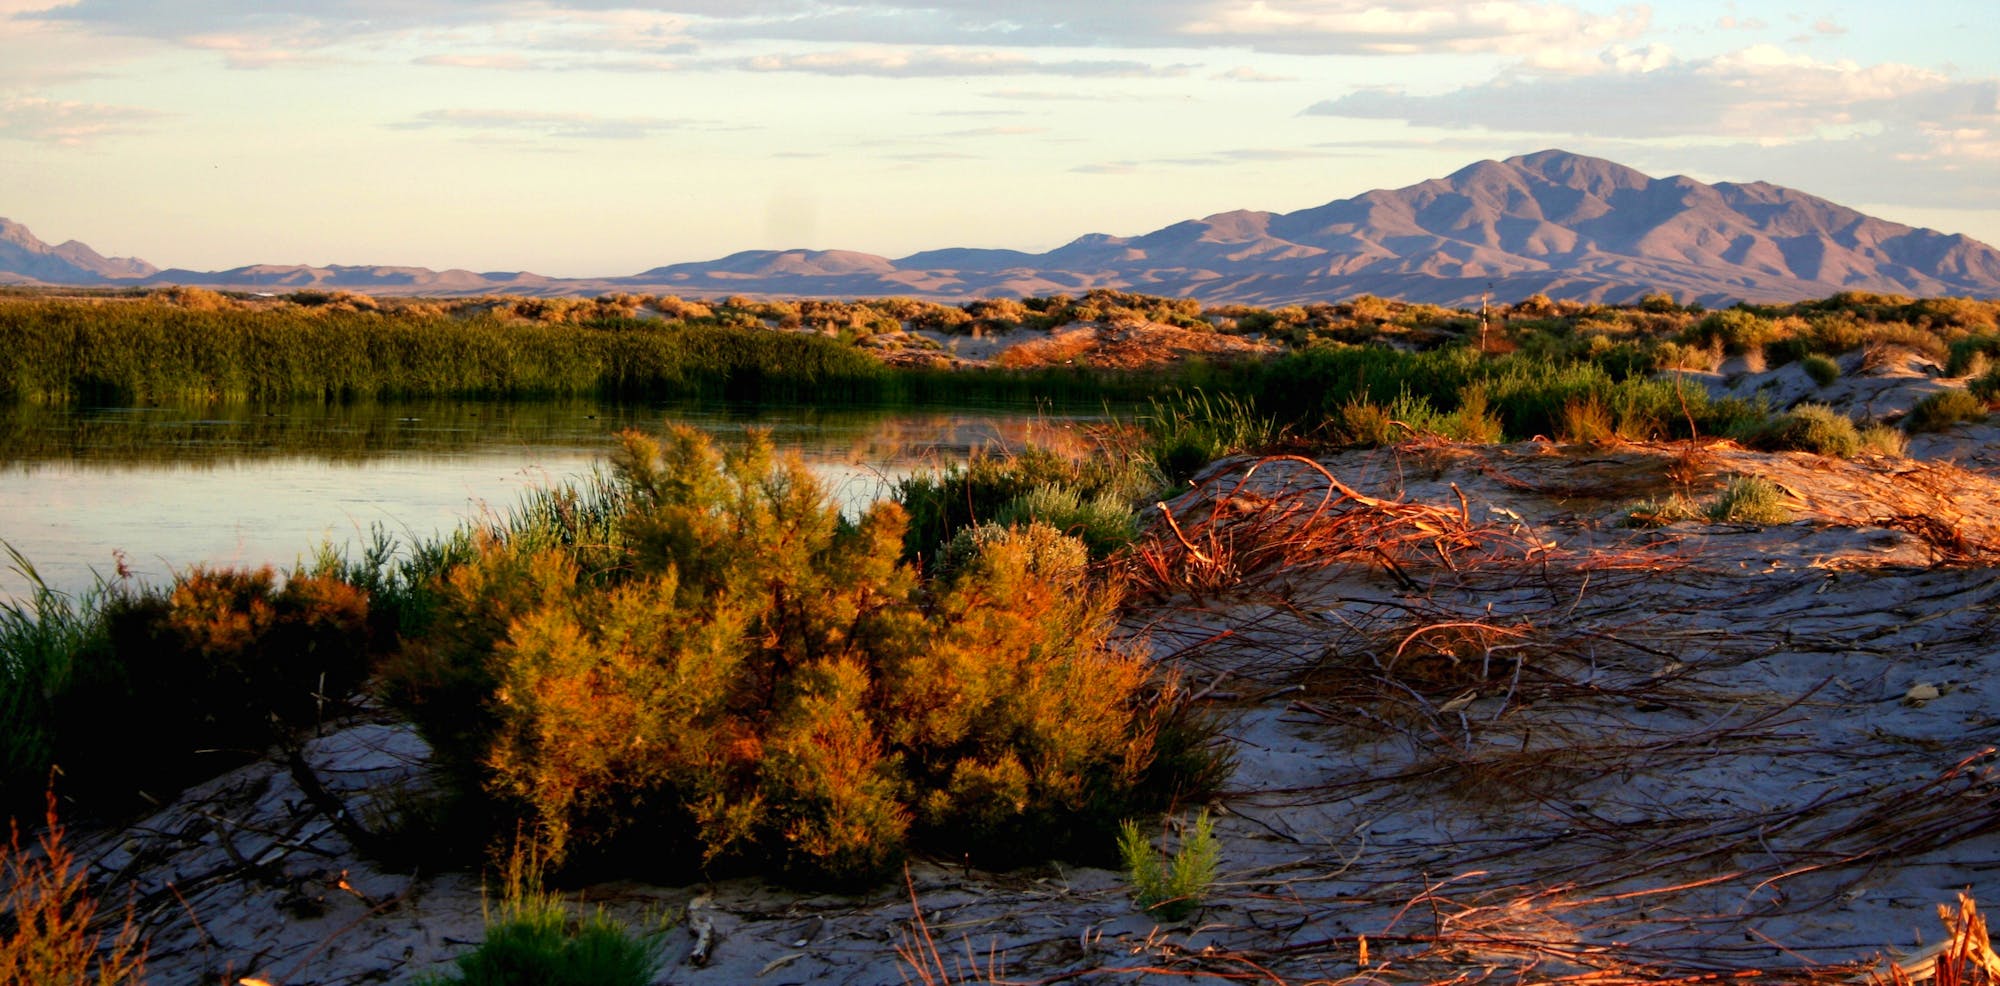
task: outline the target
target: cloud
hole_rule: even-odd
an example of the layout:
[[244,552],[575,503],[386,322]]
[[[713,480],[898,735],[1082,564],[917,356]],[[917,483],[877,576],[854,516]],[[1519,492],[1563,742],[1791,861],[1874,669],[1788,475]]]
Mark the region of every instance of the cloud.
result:
[[[985,0],[404,0],[209,0],[199,4],[164,3],[158,0],[44,0],[20,16],[80,25],[101,33],[145,37],[201,47],[255,40],[267,50],[299,53],[382,36],[424,37],[440,30],[520,26],[524,35],[568,33],[578,25],[668,25],[667,43],[746,40],[938,46],[1187,49],[1228,48],[1315,54],[1526,52],[1552,47],[1597,46],[1638,35],[1650,16],[1642,5],[1600,15],[1560,0],[1224,0],[1020,0],[998,7]],[[607,30],[602,37],[608,48],[628,50],[648,43],[643,31]]]
[[[636,2],[603,5],[567,0],[207,0],[197,5],[138,0],[77,0],[67,3],[27,0],[34,8],[15,14],[16,19],[112,36],[149,39],[222,54],[232,67],[259,67],[311,59],[342,47],[398,41],[451,49],[471,67],[502,68],[508,58],[541,49],[581,53],[600,63],[630,53],[684,53],[694,48],[685,31],[687,19]],[[524,57],[514,68],[548,68]],[[582,64],[562,67],[620,67]]]
[[1764,45],[1710,58],[1683,60],[1655,48],[1636,51],[1613,47],[1588,70],[1569,66],[1567,71],[1517,71],[1481,84],[1431,96],[1396,89],[1363,90],[1308,106],[1307,115],[1395,120],[1426,127],[1633,138],[1707,137],[1797,140],[1840,129],[1941,125],[1983,127],[2000,125],[2000,79],[1960,80],[1932,70],[1891,63],[1863,67],[1850,62],[1824,62]]
[[1177,65],[1158,67],[1131,60],[1086,60],[1044,61],[1011,53],[941,49],[870,48],[818,53],[759,55],[737,61],[736,67],[755,72],[803,72],[838,76],[947,77],[1046,75],[1081,77],[1172,77],[1186,74],[1191,66]]
[[513,72],[579,72],[586,71],[636,73],[673,72],[689,66],[668,59],[630,58],[590,59],[530,57],[518,54],[466,54],[462,55],[429,55],[416,58],[412,63],[424,66]]
[[796,2],[751,4],[746,16],[709,20],[694,28],[699,35],[712,38],[890,42],[906,44],[972,44],[986,46],[1082,46],[1185,49],[1224,47],[1312,54],[1366,54],[1522,52],[1552,45],[1600,45],[1639,34],[1649,22],[1647,9],[1639,5],[1602,16],[1553,0],[1491,0],[1469,4],[1446,0],[1098,0],[1082,5],[1069,0],[1021,0],[999,7],[983,0],[800,0]]
[[485,109],[444,109],[425,112],[411,120],[389,125],[394,129],[415,130],[445,129],[488,134],[516,134],[559,139],[636,140],[697,125],[698,120],[652,117],[606,117],[588,113],[566,113]]
[[1287,82],[1296,81],[1296,77],[1266,73],[1246,67],[1240,66],[1210,77],[1220,80],[1259,83]]
[[1334,157],[1325,150],[1305,148],[1239,148],[1198,155],[1088,163],[1070,168],[1072,172],[1091,174],[1130,174],[1153,168],[1211,168],[1243,163],[1277,162]]
[[51,142],[65,146],[80,146],[101,138],[137,133],[150,129],[147,125],[161,118],[164,114],[141,108],[58,100],[34,96],[10,96],[0,99],[0,138]]
[[1041,126],[1007,126],[1003,125],[968,129],[943,133],[937,136],[948,138],[997,136],[1022,136],[1048,133],[1050,128]]

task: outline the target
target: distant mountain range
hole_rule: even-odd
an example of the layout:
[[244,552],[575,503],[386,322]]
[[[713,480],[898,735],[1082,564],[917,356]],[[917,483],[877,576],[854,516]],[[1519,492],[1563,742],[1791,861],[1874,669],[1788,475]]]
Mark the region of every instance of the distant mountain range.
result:
[[1236,211],[1178,223],[1134,238],[1091,233],[1045,254],[963,247],[926,251],[895,259],[848,251],[747,251],[709,262],[673,264],[622,277],[562,279],[532,274],[396,267],[256,265],[209,272],[159,268],[139,259],[105,257],[75,240],[50,248],[18,224],[0,218],[0,283],[110,286],[178,284],[273,292],[328,288],[405,295],[661,293],[687,296],[820,297],[910,296],[940,300],[1077,293],[1098,287],[1200,299],[1210,303],[1286,304],[1367,294],[1457,306],[1476,304],[1484,292],[1508,302],[1538,293],[1561,299],[1625,302],[1659,291],[1713,306],[1738,301],[1792,301],[1852,290],[1924,296],[2000,297],[2000,251],[1973,239],[1879,220],[1826,200],[1765,182],[1705,184],[1682,176],[1658,179],[1610,161],[1549,150],[1500,161],[1481,161],[1445,177],[1394,190],[1380,190],[1291,213]]

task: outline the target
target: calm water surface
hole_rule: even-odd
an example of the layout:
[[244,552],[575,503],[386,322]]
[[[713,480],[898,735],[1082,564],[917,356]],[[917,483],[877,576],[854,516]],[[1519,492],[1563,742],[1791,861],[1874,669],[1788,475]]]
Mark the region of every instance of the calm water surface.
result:
[[[1028,406],[824,410],[719,406],[665,408],[576,402],[533,404],[441,402],[326,407],[232,408],[19,408],[0,411],[0,538],[21,552],[52,586],[74,593],[122,570],[155,584],[192,564],[290,567],[325,541],[355,549],[378,524],[405,541],[450,530],[468,519],[505,512],[528,490],[587,473],[602,462],[623,429],[660,432],[672,420],[701,427],[724,443],[740,443],[751,428],[769,429],[780,450],[797,451],[850,508],[869,502],[912,468],[962,459],[973,450],[1081,440],[1107,417],[1102,411],[1069,413]],[[20,572],[0,570],[0,598],[20,598],[27,584]]]

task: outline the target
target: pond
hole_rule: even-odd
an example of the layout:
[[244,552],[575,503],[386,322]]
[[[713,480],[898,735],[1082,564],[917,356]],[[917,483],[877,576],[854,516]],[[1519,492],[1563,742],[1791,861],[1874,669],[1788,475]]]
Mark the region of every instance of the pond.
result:
[[[780,450],[798,453],[850,510],[873,500],[913,469],[961,460],[974,450],[1084,441],[1111,417],[1105,408],[1064,409],[1029,405],[821,409],[732,405],[646,406],[579,401],[538,403],[453,401],[370,404],[216,408],[22,407],[0,410],[0,537],[33,565],[47,585],[72,594],[120,573],[157,585],[190,565],[292,567],[326,541],[355,552],[377,525],[404,541],[448,531],[468,520],[505,513],[528,489],[587,474],[602,463],[624,428],[660,433],[670,421],[699,426],[724,444],[741,442],[752,428],[768,429]],[[0,570],[0,599],[20,599],[30,585],[21,572]]]

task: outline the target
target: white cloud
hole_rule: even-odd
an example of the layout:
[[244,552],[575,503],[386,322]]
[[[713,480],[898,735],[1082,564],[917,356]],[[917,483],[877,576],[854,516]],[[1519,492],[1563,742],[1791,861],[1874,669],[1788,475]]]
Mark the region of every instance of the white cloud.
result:
[[2000,125],[1995,95],[2000,79],[1961,80],[1933,70],[1891,63],[1863,66],[1848,62],[1825,62],[1762,44],[1712,58],[1683,60],[1661,51],[1610,49],[1591,66],[1566,66],[1561,72],[1529,67],[1481,84],[1433,95],[1412,94],[1399,89],[1364,90],[1312,105],[1306,114],[1391,120],[1429,127],[1634,138],[1693,137],[1798,140],[1842,129]]
[[563,139],[596,139],[627,140],[640,139],[696,125],[696,120],[655,117],[610,117],[578,112],[566,113],[492,109],[444,109],[425,112],[410,120],[390,125],[395,129],[414,130],[437,129],[459,130],[477,133],[501,133]]
[[65,5],[33,0],[4,0],[31,6],[21,16],[84,26],[98,32],[214,46],[220,39],[260,43],[265,50],[298,53],[391,34],[412,37],[440,30],[523,26],[527,33],[569,34],[580,25],[598,25],[604,46],[627,51],[656,41],[682,51],[691,39],[833,42],[928,46],[1023,46],[1188,49],[1227,47],[1273,52],[1364,54],[1527,52],[1555,47],[1599,46],[1643,32],[1650,16],[1643,5],[1598,15],[1559,0],[1232,0],[1019,0],[1001,7],[984,0],[400,0],[213,0],[194,5],[145,0],[76,0]]
[[1078,77],[1169,77],[1187,74],[1189,65],[1154,66],[1131,60],[1076,60],[1052,61],[1035,59],[1013,53],[943,49],[866,48],[829,52],[757,55],[738,61],[735,66],[753,72],[801,72],[840,76],[947,77],[1042,75]]
[[0,98],[0,138],[50,142],[66,146],[79,146],[101,138],[141,132],[164,114],[140,108],[50,99],[43,97],[19,95]]
[[1296,77],[1268,73],[1246,67],[1241,66],[1211,76],[1219,80],[1258,83],[1285,82],[1296,81]]

